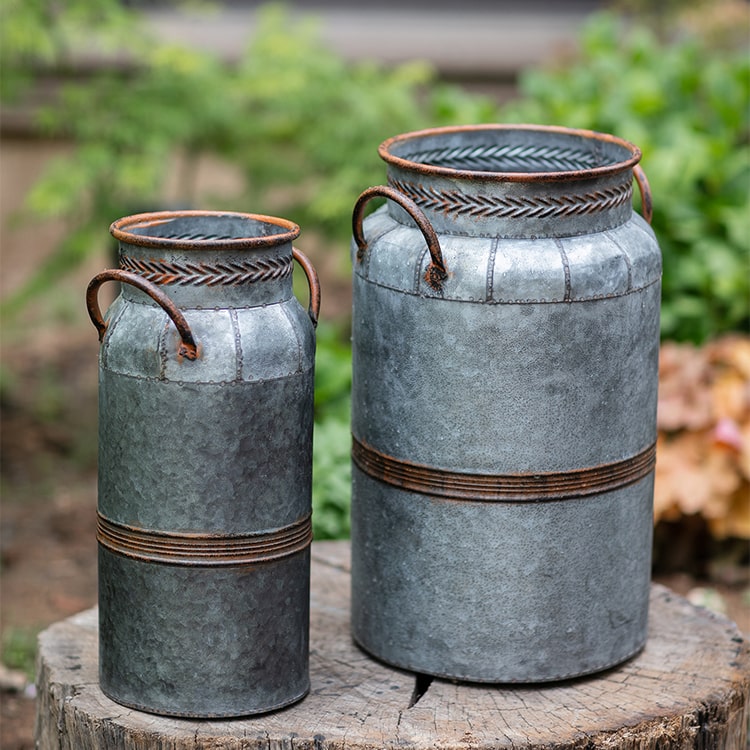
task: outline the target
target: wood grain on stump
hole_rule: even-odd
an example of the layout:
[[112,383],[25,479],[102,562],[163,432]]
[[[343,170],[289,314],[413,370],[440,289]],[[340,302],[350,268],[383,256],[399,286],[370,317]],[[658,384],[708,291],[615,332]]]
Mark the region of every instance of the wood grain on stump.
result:
[[384,665],[368,657],[352,643],[349,630],[349,548],[347,542],[313,544],[311,639],[311,693],[301,703],[276,713],[238,720],[202,721],[159,717],[123,707],[103,696],[97,684],[97,611],[92,609],[53,625],[41,634],[38,667],[37,747],[41,750],[85,750],[97,748],[139,750],[262,750],[291,749],[304,750],[400,748],[488,748],[592,750],[607,749],[670,750],[687,748],[745,750],[750,696],[750,649],[735,626],[725,618],[696,607],[659,585],[652,586],[648,645],[641,654],[620,667],[592,677],[541,686],[478,686],[420,677]]

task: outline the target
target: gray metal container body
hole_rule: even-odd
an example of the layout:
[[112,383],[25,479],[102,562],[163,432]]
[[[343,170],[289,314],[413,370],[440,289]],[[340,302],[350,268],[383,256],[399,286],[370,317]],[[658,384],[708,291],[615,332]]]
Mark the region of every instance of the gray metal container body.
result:
[[[581,172],[631,156],[624,146],[567,130],[498,128],[454,129],[402,137],[380,147],[419,164],[413,169],[389,159],[389,188],[414,201],[408,211],[393,200],[366,219],[354,248],[353,359],[352,631],[356,642],[382,660],[414,671],[474,681],[527,682],[556,680],[605,669],[635,654],[645,643],[650,575],[661,260],[654,233],[631,208],[632,163],[609,174],[574,174],[549,181],[534,175],[506,180],[501,173],[559,171],[566,161]],[[431,256],[412,216],[421,213],[436,232],[445,273],[430,276]],[[472,176],[444,174],[452,168],[478,171]]]
[[[145,247],[120,239],[120,267],[157,285],[185,316],[197,344],[196,360],[179,354],[180,336],[164,308],[127,282],[111,307],[100,352],[99,405],[99,561],[100,681],[103,692],[116,701],[143,710],[175,716],[218,717],[252,714],[279,708],[302,698],[308,691],[309,569],[314,340],[313,324],[291,291],[292,239],[299,231],[290,222],[249,215],[186,213],[179,216],[129,217],[119,231],[148,237]],[[162,237],[161,246],[147,246],[153,236]]]

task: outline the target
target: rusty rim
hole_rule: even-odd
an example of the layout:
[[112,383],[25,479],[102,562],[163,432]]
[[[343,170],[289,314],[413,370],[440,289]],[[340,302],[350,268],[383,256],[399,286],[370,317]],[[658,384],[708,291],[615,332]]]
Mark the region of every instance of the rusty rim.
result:
[[[180,210],[136,214],[118,219],[110,225],[110,233],[120,242],[142,247],[187,250],[197,250],[209,248],[228,249],[243,249],[266,248],[292,242],[300,235],[300,227],[292,221],[281,218],[258,214],[226,211]],[[178,219],[195,218],[213,218],[220,219],[223,217],[250,222],[269,224],[279,229],[278,233],[264,236],[220,237],[166,237],[137,233],[133,230],[160,226]]]
[[[469,180],[480,180],[500,182],[540,182],[588,179],[617,174],[632,168],[641,160],[641,151],[633,144],[616,136],[589,130],[568,128],[558,126],[532,125],[484,124],[480,125],[454,126],[428,129],[401,134],[388,139],[379,146],[378,153],[387,164],[429,176],[441,176]],[[519,131],[561,135],[617,146],[631,154],[627,159],[585,169],[525,172],[515,171],[494,171],[463,169],[434,165],[405,158],[393,153],[394,147],[428,137],[461,133],[493,132],[501,134],[508,134]]]

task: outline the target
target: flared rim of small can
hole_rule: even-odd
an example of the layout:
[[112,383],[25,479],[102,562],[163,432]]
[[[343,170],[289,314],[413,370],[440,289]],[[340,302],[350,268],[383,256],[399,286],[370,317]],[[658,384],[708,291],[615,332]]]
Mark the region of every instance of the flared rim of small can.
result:
[[[526,183],[590,179],[617,174],[637,166],[642,156],[640,149],[632,143],[617,136],[596,131],[549,125],[529,124],[500,124],[496,123],[439,127],[409,132],[394,136],[381,143],[378,149],[379,155],[387,164],[428,176],[441,176],[455,179]],[[394,149],[404,144],[412,143],[429,138],[459,134],[483,133],[481,132],[520,133],[538,132],[544,134],[581,139],[607,146],[621,149],[628,157],[582,169],[567,169],[536,171],[490,170],[454,168],[411,159],[394,153]]]
[[[223,249],[234,250],[277,246],[295,241],[300,233],[300,227],[290,220],[266,215],[231,211],[211,210],[174,210],[142,213],[126,216],[115,221],[110,226],[110,232],[114,238],[121,242],[142,247],[183,250]],[[184,234],[169,236],[148,233],[149,228],[165,227],[172,222],[191,219],[218,220],[227,219],[237,223],[247,222],[248,224],[261,225],[279,230],[264,234],[238,234],[234,236],[211,236],[196,234]]]

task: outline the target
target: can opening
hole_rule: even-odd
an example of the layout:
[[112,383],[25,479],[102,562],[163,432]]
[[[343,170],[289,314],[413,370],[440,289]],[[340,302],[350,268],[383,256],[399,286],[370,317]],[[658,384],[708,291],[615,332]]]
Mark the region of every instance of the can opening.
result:
[[208,246],[247,247],[277,245],[295,240],[299,234],[299,227],[292,222],[280,218],[232,212],[194,211],[175,211],[142,214],[126,217],[114,223],[111,228],[112,234],[122,242],[149,247],[173,246],[188,249]]
[[438,175],[524,180],[532,179],[532,175],[547,178],[592,176],[596,173],[618,172],[633,166],[640,160],[640,151],[632,144],[610,135],[589,131],[543,126],[482,125],[434,129],[405,134],[389,139],[380,146],[380,155],[385,161],[401,168]]

